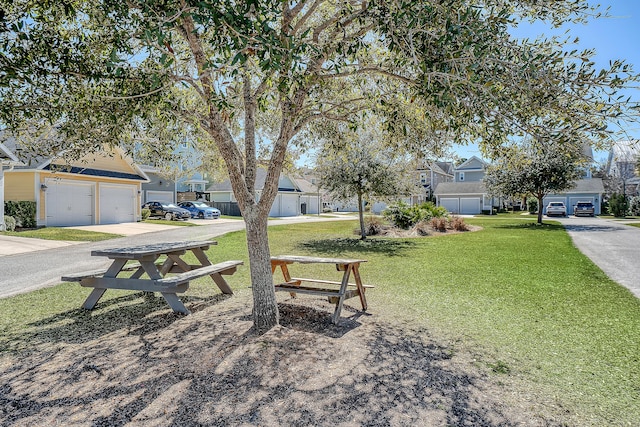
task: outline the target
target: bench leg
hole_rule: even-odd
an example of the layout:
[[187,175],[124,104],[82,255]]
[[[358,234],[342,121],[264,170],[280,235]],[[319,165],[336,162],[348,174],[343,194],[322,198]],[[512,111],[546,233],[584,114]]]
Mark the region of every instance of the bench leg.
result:
[[332,317],[332,323],[337,324],[339,320],[346,293],[349,280],[350,273],[353,265],[347,265],[345,269],[341,285],[338,299],[334,313]]
[[162,295],[174,312],[185,314],[190,314],[190,311],[186,308],[182,302],[175,293],[167,293],[161,292]]
[[216,273],[210,275],[210,276],[219,288],[223,294],[233,295],[233,292],[232,290],[226,281],[220,274]]
[[365,289],[362,284],[361,278],[359,272],[358,266],[357,264],[353,266],[353,272],[355,281],[358,291],[363,311],[367,311],[367,304],[365,294]]
[[83,304],[83,308],[89,310],[93,309],[99,300],[103,295],[105,293],[106,289],[102,288],[94,288]]

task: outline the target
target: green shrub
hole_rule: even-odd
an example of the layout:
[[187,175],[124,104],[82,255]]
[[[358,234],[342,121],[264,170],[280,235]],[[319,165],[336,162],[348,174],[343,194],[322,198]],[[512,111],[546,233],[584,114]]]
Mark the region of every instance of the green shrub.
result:
[[391,222],[397,227],[403,229],[408,229],[421,222],[427,222],[433,218],[446,217],[448,213],[445,208],[436,206],[431,202],[426,202],[419,205],[409,206],[403,202],[399,202],[398,204],[392,205],[387,209],[383,213],[384,218]]
[[7,231],[14,231],[16,226],[16,219],[11,216],[5,215],[4,218],[4,222],[6,230]]
[[532,214],[537,213],[538,209],[538,200],[534,198],[528,198],[527,201],[527,208],[530,214],[531,213]]
[[397,227],[403,229],[408,229],[415,224],[413,217],[411,208],[407,204],[403,202],[399,202],[398,204],[389,206],[388,208],[383,211],[383,217],[392,223]]
[[141,210],[141,214],[142,220],[145,220],[149,218],[150,214],[150,209],[146,209],[146,208]]
[[13,201],[5,201],[4,210],[5,215],[11,216],[15,219],[17,227],[26,228],[35,228],[37,224],[36,219],[36,203],[29,201],[21,201],[17,202]]
[[627,199],[625,195],[621,194],[614,193],[609,200],[609,207],[610,213],[617,217],[624,217],[628,209],[628,204]]

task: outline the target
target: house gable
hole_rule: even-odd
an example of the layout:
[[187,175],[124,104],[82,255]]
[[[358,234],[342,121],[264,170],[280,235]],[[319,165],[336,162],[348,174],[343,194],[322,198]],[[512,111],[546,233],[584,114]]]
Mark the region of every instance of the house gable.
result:
[[460,165],[455,169],[455,175],[454,182],[481,182],[484,178],[486,163],[482,160],[475,156],[473,156],[467,160]]

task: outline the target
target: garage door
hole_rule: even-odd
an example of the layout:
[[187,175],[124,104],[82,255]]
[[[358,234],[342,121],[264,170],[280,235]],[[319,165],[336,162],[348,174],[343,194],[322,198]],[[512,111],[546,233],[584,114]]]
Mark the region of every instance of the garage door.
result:
[[453,213],[458,213],[459,211],[459,199],[457,198],[441,198],[440,201],[440,206],[444,207],[448,212]]
[[92,183],[58,180],[50,180],[46,181],[47,189],[45,193],[46,226],[61,226],[90,225],[94,224],[94,193],[95,185]]
[[297,194],[278,194],[275,199],[269,215],[275,217],[298,216],[298,209],[300,198]]
[[479,198],[460,198],[460,214],[479,214],[482,212],[481,207],[481,202]]
[[136,222],[136,209],[137,191],[136,186],[126,185],[110,185],[100,184],[100,224],[109,224],[129,222]]
[[145,193],[145,202],[155,201],[171,203],[174,203],[174,192],[170,191],[159,191],[147,190]]

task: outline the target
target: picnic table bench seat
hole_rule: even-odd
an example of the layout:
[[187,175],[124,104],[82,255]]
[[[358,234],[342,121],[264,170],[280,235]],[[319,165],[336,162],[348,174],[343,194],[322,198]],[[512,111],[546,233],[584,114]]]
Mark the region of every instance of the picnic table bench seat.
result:
[[[232,260],[197,268],[171,276],[160,279],[152,280],[140,280],[125,278],[113,278],[107,283],[105,287],[112,288],[149,291],[160,290],[169,287],[187,283],[192,280],[217,273],[227,275],[235,273],[237,266],[242,265],[244,261]],[[101,278],[108,269],[101,269],[71,274],[62,276],[61,280],[68,282],[79,282],[86,281],[80,286],[91,287],[99,287],[93,285],[91,281],[87,281],[84,279]],[[133,266],[125,270],[134,270],[139,266]],[[103,280],[108,280],[108,278],[103,278]],[[120,287],[117,283],[121,283]],[[136,287],[139,282],[140,285]]]
[[[61,281],[78,282],[83,287],[94,288],[83,304],[84,309],[93,309],[107,289],[115,289],[150,292],[159,292],[175,312],[190,314],[176,294],[183,293],[188,289],[190,281],[208,275],[225,295],[234,293],[222,275],[233,275],[244,261],[233,260],[212,264],[204,251],[217,242],[209,241],[188,241],[163,243],[123,248],[124,247],[92,251],[92,256],[105,256],[112,260],[111,265],[107,268],[63,275]],[[189,264],[182,256],[189,252],[193,253],[200,264]],[[120,275],[126,271],[134,271],[129,275]]]
[[[330,258],[290,255],[284,255],[271,257],[272,274],[279,267],[285,281],[274,284],[275,290],[289,292],[291,296],[295,297],[297,293],[315,295],[325,297],[336,306],[332,319],[333,323],[337,324],[344,300],[359,296],[363,311],[367,309],[365,294],[365,289],[375,286],[362,284],[359,269],[360,264],[367,260],[355,259]],[[291,277],[288,266],[295,263],[304,264],[334,264],[337,271],[343,272],[342,281],[295,277]],[[348,282],[351,275],[355,278],[355,283]]]

